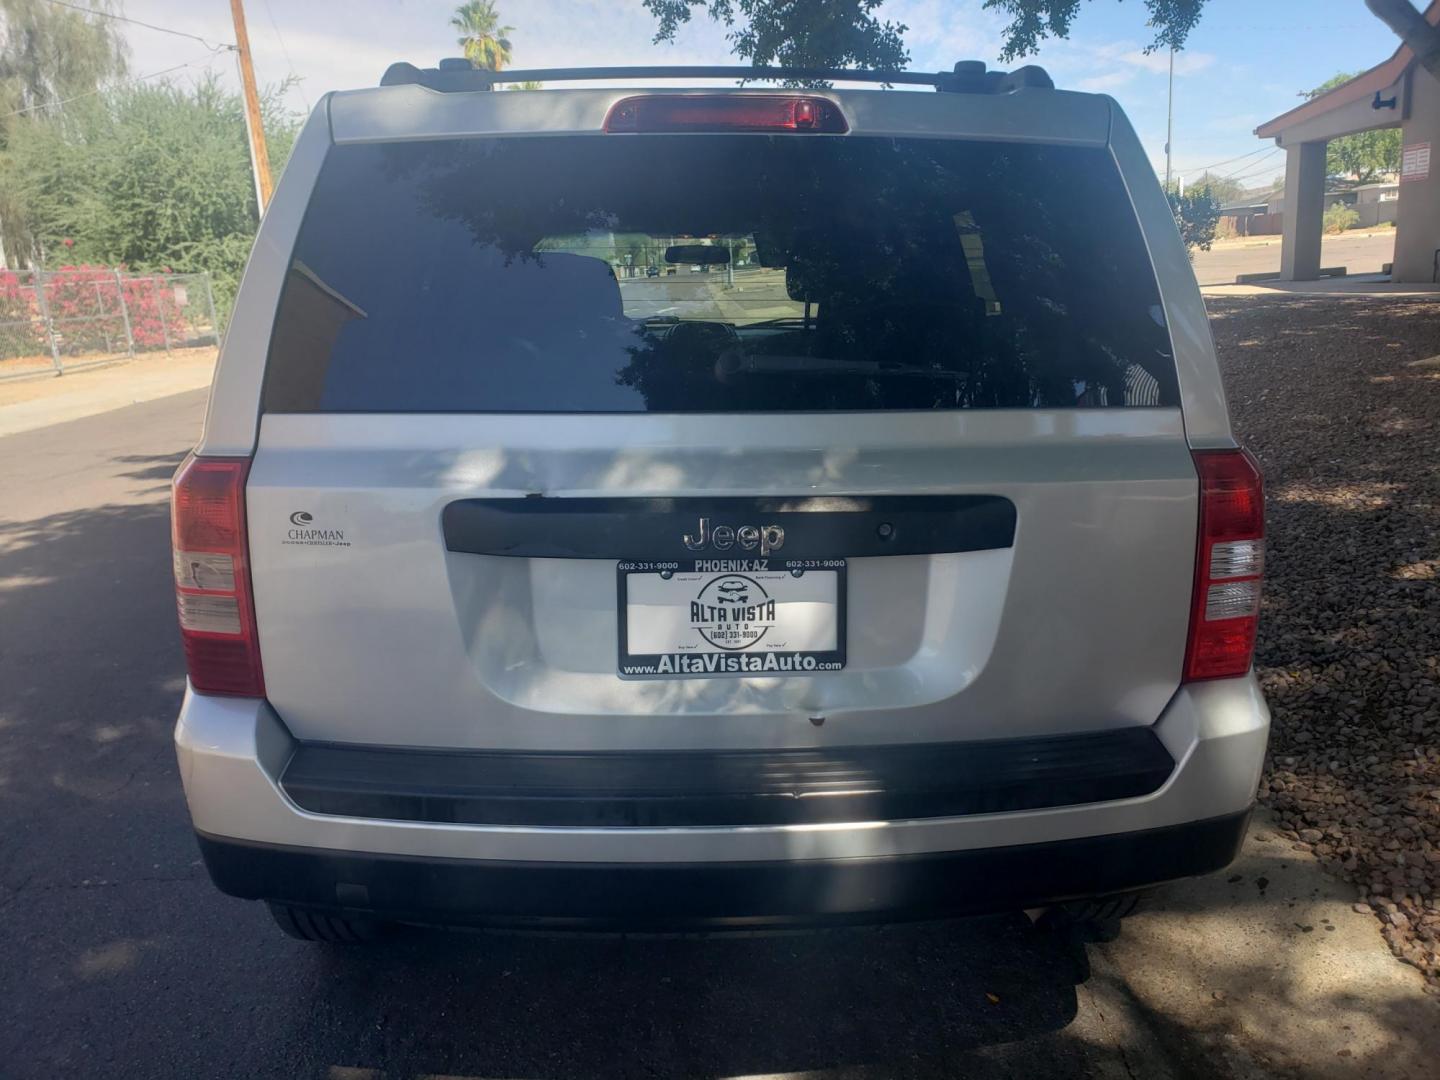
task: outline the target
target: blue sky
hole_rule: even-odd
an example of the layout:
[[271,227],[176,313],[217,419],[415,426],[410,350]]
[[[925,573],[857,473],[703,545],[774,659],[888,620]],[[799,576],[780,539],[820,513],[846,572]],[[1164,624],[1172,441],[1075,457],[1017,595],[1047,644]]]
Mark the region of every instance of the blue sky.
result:
[[[1257,124],[1298,104],[1297,94],[1342,70],[1361,70],[1386,58],[1398,41],[1358,0],[1210,0],[1200,26],[1176,61],[1174,163],[1193,178],[1200,166],[1263,151],[1215,170],[1257,186],[1283,171],[1282,154],[1267,152],[1252,132]],[[324,90],[373,85],[389,61],[404,58],[423,65],[457,52],[448,21],[455,0],[246,0],[251,41],[261,82],[277,82],[293,72],[303,80],[290,97],[296,109],[307,108]],[[637,0],[500,0],[498,8],[512,26],[516,66],[731,62],[723,28],[697,18],[670,47],[652,45],[653,21]],[[1164,161],[1167,56],[1142,52],[1149,37],[1141,0],[1085,0],[1070,40],[1047,43],[1033,60],[1047,67],[1061,87],[1109,92],[1123,104],[1159,171]],[[972,57],[996,64],[1004,19],[982,9],[980,0],[887,0],[882,15],[906,23],[913,68],[935,70]],[[213,54],[203,44],[129,25],[123,28],[131,47],[133,74],[140,76],[186,64],[168,78],[191,78],[207,68],[233,80],[235,67],[229,53]],[[228,0],[125,0],[126,15],[220,41],[232,41]]]

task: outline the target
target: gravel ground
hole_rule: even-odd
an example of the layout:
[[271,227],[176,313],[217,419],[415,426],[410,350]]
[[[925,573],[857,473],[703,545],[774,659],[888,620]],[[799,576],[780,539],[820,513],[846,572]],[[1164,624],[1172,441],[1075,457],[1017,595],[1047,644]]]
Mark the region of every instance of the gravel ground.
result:
[[1275,810],[1284,834],[1337,875],[1359,887],[1360,906],[1374,910],[1396,955],[1428,975],[1432,992],[1440,993],[1440,584],[1440,359],[1424,363],[1440,353],[1440,302],[1408,298],[1211,298],[1212,322],[1237,433],[1262,462],[1267,480],[1268,567],[1257,665],[1275,720],[1261,798]]

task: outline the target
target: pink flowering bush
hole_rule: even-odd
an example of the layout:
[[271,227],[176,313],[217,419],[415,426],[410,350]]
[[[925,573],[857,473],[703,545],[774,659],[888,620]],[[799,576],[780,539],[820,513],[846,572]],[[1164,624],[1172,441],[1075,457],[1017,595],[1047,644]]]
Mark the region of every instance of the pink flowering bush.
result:
[[14,271],[4,270],[0,272],[0,359],[23,357],[45,353],[47,349],[42,326],[40,322],[33,288]]
[[45,298],[64,352],[70,354],[103,351],[122,351],[125,347],[124,316],[119,302],[122,294],[135,347],[140,350],[165,348],[167,337],[172,345],[183,342],[189,336],[189,327],[175,300],[173,286],[166,282],[164,273],[144,278],[117,278],[114,271],[101,266],[64,266],[45,277]]

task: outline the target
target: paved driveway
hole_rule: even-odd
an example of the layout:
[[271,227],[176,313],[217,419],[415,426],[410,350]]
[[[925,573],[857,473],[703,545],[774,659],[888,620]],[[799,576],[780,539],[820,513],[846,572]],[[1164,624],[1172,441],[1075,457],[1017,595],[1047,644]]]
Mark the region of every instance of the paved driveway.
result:
[[[1279,272],[1280,264],[1280,236],[1269,236],[1217,242],[1210,251],[1196,251],[1192,262],[1200,285],[1233,284],[1239,274]],[[1362,234],[1327,236],[1322,239],[1321,266],[1345,266],[1350,275],[1376,273],[1393,258],[1394,234],[1393,230]]]

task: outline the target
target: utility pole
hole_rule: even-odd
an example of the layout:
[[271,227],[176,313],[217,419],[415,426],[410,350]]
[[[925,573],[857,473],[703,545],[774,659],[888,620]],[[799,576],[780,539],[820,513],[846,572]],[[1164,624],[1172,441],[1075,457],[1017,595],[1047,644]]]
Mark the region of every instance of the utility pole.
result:
[[[1168,192],[1171,185],[1171,149],[1173,118],[1173,87],[1174,65],[1174,50],[1173,45],[1169,51],[1169,80],[1167,98],[1167,131],[1165,147],[1166,162],[1165,179],[1165,187]],[[240,0],[234,0],[237,4]]]
[[272,181],[245,19],[241,0],[230,0],[236,40],[236,51],[244,98],[246,127],[259,212],[262,216],[272,193]]

